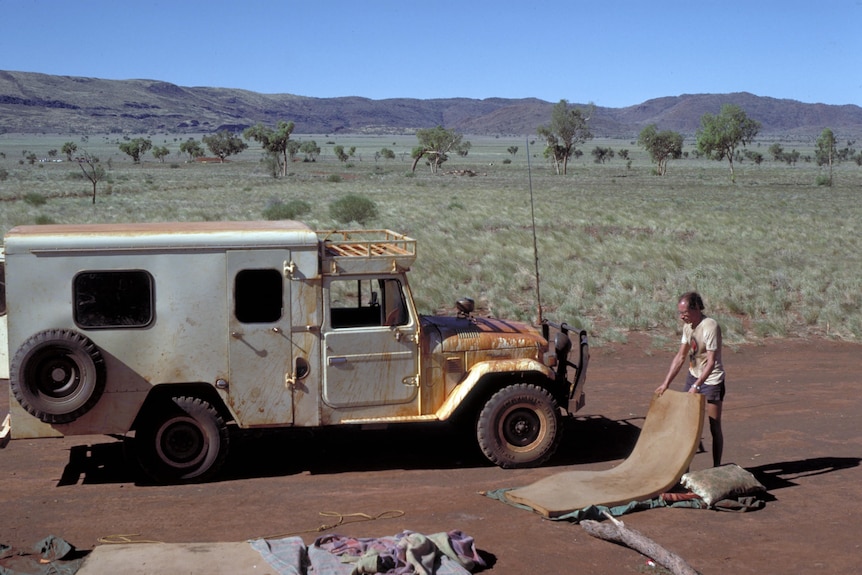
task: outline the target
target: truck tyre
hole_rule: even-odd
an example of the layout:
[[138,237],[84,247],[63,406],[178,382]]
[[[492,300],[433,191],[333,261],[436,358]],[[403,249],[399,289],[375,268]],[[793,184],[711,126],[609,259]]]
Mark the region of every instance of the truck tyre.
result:
[[146,414],[135,435],[134,446],[139,465],[148,477],[158,483],[181,483],[207,480],[219,470],[227,455],[229,440],[227,425],[216,409],[207,401],[192,397],[172,397],[168,402],[158,404]]
[[14,356],[10,366],[10,386],[14,396],[25,410],[45,423],[60,424],[72,422],[91,409],[99,400],[105,389],[105,365],[101,352],[90,339],[79,333],[71,330],[55,329],[40,332],[32,336],[23,343]]
[[503,468],[512,468],[537,466],[543,463],[553,455],[560,441],[560,425],[557,403],[547,390],[532,384],[521,383],[505,387],[493,395],[480,412],[477,424],[477,436],[479,445],[486,457],[493,463]]

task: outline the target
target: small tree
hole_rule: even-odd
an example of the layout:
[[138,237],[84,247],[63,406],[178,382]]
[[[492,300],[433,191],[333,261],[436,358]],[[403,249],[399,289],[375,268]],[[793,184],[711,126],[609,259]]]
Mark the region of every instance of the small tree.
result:
[[336,145],[333,149],[335,155],[338,160],[342,162],[346,162],[349,158],[349,155],[345,151],[343,145]]
[[708,157],[719,161],[727,159],[730,166],[731,180],[735,182],[734,159],[738,147],[752,142],[759,131],[761,123],[749,118],[739,106],[731,104],[725,104],[718,115],[704,114],[701,119],[701,128],[697,133],[697,148]]
[[517,146],[510,146],[507,148],[507,152],[513,156],[513,157],[516,156],[517,152],[519,151],[519,147]]
[[61,148],[61,152],[66,155],[68,161],[72,162],[72,156],[77,150],[77,145],[73,142],[65,142]]
[[93,185],[92,203],[96,204],[97,183],[105,178],[106,172],[104,168],[99,162],[98,157],[93,156],[85,152],[82,156],[78,158],[78,164],[84,175]]
[[546,140],[547,146],[544,153],[545,157],[552,158],[557,174],[567,174],[567,162],[571,157],[576,156],[577,146],[593,137],[588,125],[592,114],[592,107],[587,111],[577,108],[570,108],[566,100],[562,99],[552,108],[551,123],[545,126],[540,126],[537,130],[538,135]]
[[155,146],[152,150],[152,154],[159,162],[164,163],[164,158],[169,155],[170,151],[167,146]]
[[657,164],[657,175],[662,176],[666,174],[667,164],[670,159],[678,159],[682,157],[683,135],[672,131],[666,131],[658,132],[655,124],[651,124],[644,128],[641,132],[638,139],[638,144],[645,148],[651,156],[652,161]]
[[305,155],[304,161],[309,162],[315,162],[321,151],[320,147],[315,143],[317,142],[313,140],[302,142],[298,150]]
[[214,156],[218,157],[222,164],[227,156],[239,154],[249,146],[239,137],[225,129],[214,134],[207,135],[202,137],[203,142]]
[[130,156],[135,164],[140,164],[141,160],[141,156],[152,148],[152,141],[144,138],[134,138],[134,139],[124,142],[119,145],[119,149],[126,154]]
[[204,156],[204,150],[199,142],[193,138],[189,138],[189,139],[181,143],[179,148],[180,152],[189,155],[190,160]]
[[382,158],[387,159],[395,159],[396,155],[394,151],[388,148],[383,148],[382,147],[379,153]]
[[815,153],[818,166],[828,166],[829,172],[827,183],[828,186],[831,186],[833,182],[833,166],[836,156],[836,142],[835,137],[831,129],[825,128],[821,133],[817,140]]
[[287,156],[290,161],[294,161],[300,149],[301,145],[300,141],[293,140],[289,140],[286,148]]
[[612,148],[608,147],[604,147],[596,146],[591,153],[594,159],[594,163],[603,164],[608,161],[614,157],[615,153]]
[[453,130],[448,130],[439,125],[434,128],[416,130],[416,135],[420,145],[413,148],[411,155],[414,161],[410,170],[414,172],[420,160],[426,159],[431,167],[432,173],[436,173],[441,165],[448,160],[448,154],[452,152],[459,153],[470,149],[470,143],[463,141],[463,135]]
[[264,150],[280,158],[282,176],[286,176],[286,169],[288,157],[288,145],[290,138],[295,126],[293,122],[289,122],[279,121],[274,130],[265,127],[260,123],[243,131],[243,136],[248,139],[253,139],[261,144]]

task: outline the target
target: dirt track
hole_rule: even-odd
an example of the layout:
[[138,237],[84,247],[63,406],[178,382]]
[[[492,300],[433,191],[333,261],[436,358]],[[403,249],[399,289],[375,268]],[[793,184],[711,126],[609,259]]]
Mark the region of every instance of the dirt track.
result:
[[[123,462],[121,444],[101,436],[13,442],[0,453],[0,544],[27,546],[50,534],[64,538],[80,549],[92,549],[102,536],[137,534],[140,539],[174,542],[237,541],[266,536],[298,534],[309,544],[317,535],[315,528],[338,521],[319,512],[378,514],[398,510],[403,516],[355,523],[353,516],[329,532],[364,537],[392,535],[406,529],[427,533],[459,529],[472,536],[492,563],[491,573],[581,573],[608,574],[649,572],[643,556],[630,549],[590,537],[576,524],[551,521],[479,495],[479,491],[523,485],[564,469],[606,469],[623,460],[634,444],[653,391],[664,374],[672,351],[654,352],[634,340],[627,345],[593,350],[586,408],[570,426],[562,448],[549,465],[538,469],[506,471],[487,465],[467,438],[433,428],[311,436],[305,432],[233,443],[228,468],[213,484],[161,487],[135,484]],[[725,460],[748,468],[769,488],[770,500],[762,510],[745,514],[686,509],[659,509],[623,516],[624,522],[684,558],[701,573],[850,573],[862,570],[859,529],[862,524],[862,395],[859,390],[862,345],[830,342],[776,341],[724,350],[729,379],[725,411]],[[710,453],[697,453],[692,470],[710,466]],[[0,415],[8,408],[7,383],[0,383]]]

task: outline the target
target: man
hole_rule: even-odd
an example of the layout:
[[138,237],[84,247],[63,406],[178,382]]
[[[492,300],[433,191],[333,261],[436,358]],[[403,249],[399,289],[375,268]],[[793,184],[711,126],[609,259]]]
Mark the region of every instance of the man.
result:
[[684,391],[691,393],[700,393],[706,396],[710,431],[712,439],[713,466],[720,466],[723,448],[723,435],[721,425],[722,404],[725,394],[725,373],[721,358],[722,339],[720,327],[716,321],[703,313],[704,305],[701,296],[696,292],[689,292],[682,295],[678,301],[679,318],[684,322],[681,346],[673,360],[663,383],[655,391],[660,395],[667,389],[682,367],[687,355],[689,360],[688,374]]

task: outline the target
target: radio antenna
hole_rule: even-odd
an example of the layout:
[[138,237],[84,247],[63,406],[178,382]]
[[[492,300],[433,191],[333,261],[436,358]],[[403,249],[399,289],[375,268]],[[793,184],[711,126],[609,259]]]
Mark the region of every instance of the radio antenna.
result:
[[534,254],[535,276],[538,319],[539,324],[543,324],[543,314],[540,290],[540,283],[539,262],[537,240],[534,200],[531,172],[531,162],[530,157],[529,136],[526,139],[526,149],[528,168],[528,175],[530,198],[531,213]]

